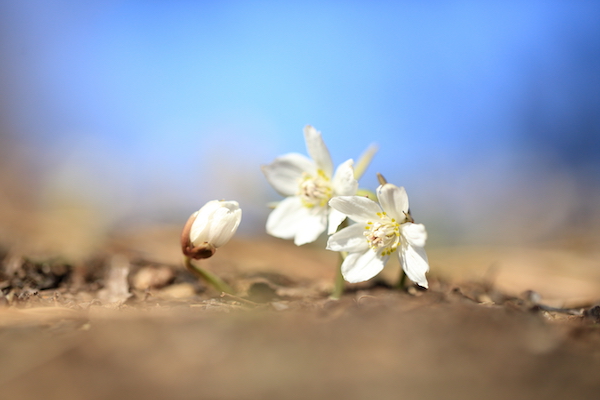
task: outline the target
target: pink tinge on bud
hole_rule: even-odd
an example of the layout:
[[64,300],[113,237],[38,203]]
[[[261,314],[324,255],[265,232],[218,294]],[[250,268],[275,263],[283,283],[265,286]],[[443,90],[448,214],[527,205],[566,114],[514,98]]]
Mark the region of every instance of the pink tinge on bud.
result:
[[190,234],[191,228],[198,214],[196,211],[195,213],[191,215],[185,225],[181,235],[181,245],[183,254],[188,257],[195,259],[203,259],[211,257],[215,252],[216,248],[208,243],[204,243],[198,246],[196,246],[191,242],[190,238]]
[[210,258],[216,251],[215,247],[209,243],[205,243],[205,244],[198,246],[193,247],[189,246],[183,249],[184,255],[193,259],[201,259]]

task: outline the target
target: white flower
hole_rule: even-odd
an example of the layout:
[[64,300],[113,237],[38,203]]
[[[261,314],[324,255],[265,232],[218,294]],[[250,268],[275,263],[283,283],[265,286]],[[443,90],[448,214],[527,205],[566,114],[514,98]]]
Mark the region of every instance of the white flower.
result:
[[424,225],[414,223],[409,213],[409,203],[405,188],[386,183],[378,187],[377,192],[379,204],[365,197],[353,196],[336,197],[330,201],[331,207],[343,213],[358,223],[349,226],[332,235],[328,240],[327,249],[335,251],[349,252],[341,267],[342,273],[346,281],[353,283],[365,281],[375,276],[382,270],[390,255],[394,253],[398,254],[402,267],[410,280],[427,289],[428,285],[425,275],[429,268],[427,257],[424,248],[427,235]]
[[226,201],[214,200],[208,202],[198,211],[191,215],[183,230],[181,240],[183,253],[187,256],[193,258],[207,258],[213,255],[216,249],[227,243],[235,233],[241,220],[242,212],[237,201]]
[[281,194],[287,198],[280,202],[268,217],[266,229],[270,235],[285,239],[293,239],[296,246],[312,242],[329,226],[328,234],[335,232],[340,223],[345,219],[345,215],[335,210],[331,209],[328,205],[329,200],[340,195],[354,195],[358,188],[358,183],[354,176],[353,163],[351,159],[341,164],[334,173],[332,160],[329,152],[323,141],[320,133],[311,126],[305,126],[304,133],[307,149],[312,160],[303,155],[296,153],[287,154],[277,158],[271,164],[263,166],[262,170],[270,184]]

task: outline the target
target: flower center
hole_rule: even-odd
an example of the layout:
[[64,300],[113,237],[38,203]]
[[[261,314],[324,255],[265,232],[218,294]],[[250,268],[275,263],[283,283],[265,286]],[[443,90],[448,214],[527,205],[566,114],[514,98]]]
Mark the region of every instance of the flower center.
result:
[[400,244],[400,235],[399,228],[400,224],[394,219],[390,218],[385,212],[377,213],[380,219],[381,220],[373,222],[368,220],[365,232],[363,233],[366,238],[370,248],[376,251],[383,248],[382,255],[388,255],[395,251]]
[[318,170],[316,176],[312,176],[306,173],[305,172],[300,180],[297,194],[300,196],[305,207],[311,208],[317,206],[324,207],[331,198],[333,193],[330,180],[322,170]]

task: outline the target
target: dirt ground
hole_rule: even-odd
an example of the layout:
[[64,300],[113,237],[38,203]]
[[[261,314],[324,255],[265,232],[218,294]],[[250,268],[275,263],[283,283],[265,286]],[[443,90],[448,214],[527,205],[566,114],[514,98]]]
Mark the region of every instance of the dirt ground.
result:
[[235,239],[201,265],[219,275],[237,290],[236,296],[220,295],[183,268],[178,250],[178,228],[159,228],[123,235],[80,257],[61,257],[5,246],[0,253],[0,391],[2,399],[111,399],[130,398],[163,399],[600,399],[600,255],[595,242],[567,241],[530,248],[428,248],[431,266],[430,289],[426,291],[410,286],[404,292],[393,288],[399,266],[391,264],[377,280],[349,286],[340,301],[327,298],[333,284],[337,255],[317,245],[297,248],[289,242],[265,237]]

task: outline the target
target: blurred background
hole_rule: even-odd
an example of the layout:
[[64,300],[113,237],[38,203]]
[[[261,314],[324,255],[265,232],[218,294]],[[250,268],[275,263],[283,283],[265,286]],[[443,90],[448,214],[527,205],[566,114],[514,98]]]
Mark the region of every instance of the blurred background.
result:
[[261,174],[260,166],[287,152],[306,153],[301,129],[309,123],[322,132],[336,164],[359,156],[371,142],[381,147],[360,186],[373,189],[377,186],[375,172],[382,172],[390,182],[407,187],[414,218],[428,226],[430,245],[538,243],[571,235],[597,235],[600,216],[600,3],[595,1],[301,1],[211,1],[0,0],[0,240],[11,243],[41,234],[51,243],[68,233],[91,240],[107,233],[162,224],[179,224],[210,199],[238,199],[245,213],[239,234],[264,233],[268,202],[280,199]]

